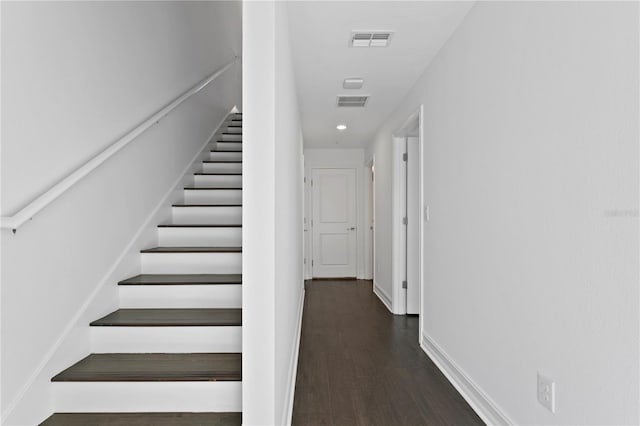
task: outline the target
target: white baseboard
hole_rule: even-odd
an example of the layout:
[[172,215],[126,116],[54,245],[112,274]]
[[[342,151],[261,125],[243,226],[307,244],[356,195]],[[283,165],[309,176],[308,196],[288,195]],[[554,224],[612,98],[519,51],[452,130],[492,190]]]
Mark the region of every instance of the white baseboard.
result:
[[287,392],[286,404],[284,408],[282,425],[291,426],[292,422],[292,418],[295,392],[295,387],[297,375],[297,370],[302,326],[302,322],[305,294],[304,282],[302,284],[302,290],[299,304],[297,330],[294,339],[294,343],[292,347],[291,362],[289,369],[289,384]]
[[392,304],[392,300],[389,296],[383,289],[379,287],[375,281],[374,280],[373,286],[373,290],[374,294],[378,297],[391,313],[393,313]]
[[464,372],[446,353],[439,345],[429,337],[423,334],[421,341],[421,347],[426,354],[431,359],[477,414],[488,425],[511,425],[515,424],[488,396],[485,392],[468,377]]
[[[78,311],[70,320],[54,343],[42,358],[35,370],[20,389],[16,396],[7,406],[0,416],[0,424],[5,424],[23,400],[31,388],[52,361],[64,342],[69,339],[73,331],[83,327],[89,328],[85,319],[89,310],[95,302],[96,298],[104,289],[107,284],[111,284],[120,279],[119,275],[121,266],[130,255],[138,253],[142,242],[146,237],[145,232],[149,231],[150,226],[156,225],[157,218],[165,207],[169,212],[171,207],[168,203],[179,189],[183,187],[185,175],[191,171],[195,171],[198,162],[202,157],[204,150],[227,119],[228,114],[226,114],[212,132],[195,155],[146,219],[115,261],[85,300]],[[87,348],[90,341],[87,341]]]

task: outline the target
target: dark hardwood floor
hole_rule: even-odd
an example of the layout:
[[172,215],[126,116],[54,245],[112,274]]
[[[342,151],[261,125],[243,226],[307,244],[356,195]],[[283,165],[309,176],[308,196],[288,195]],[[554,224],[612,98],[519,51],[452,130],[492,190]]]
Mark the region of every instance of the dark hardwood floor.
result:
[[368,426],[479,425],[484,424],[421,349],[418,344],[418,317],[393,316],[373,294],[371,281],[356,280],[334,281],[307,281],[292,426]]

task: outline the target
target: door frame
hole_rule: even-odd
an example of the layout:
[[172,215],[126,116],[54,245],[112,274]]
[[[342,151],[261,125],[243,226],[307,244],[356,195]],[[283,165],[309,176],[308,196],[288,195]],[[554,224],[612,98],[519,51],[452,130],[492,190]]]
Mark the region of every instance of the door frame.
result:
[[[419,181],[418,186],[420,214],[418,223],[419,241],[418,267],[419,285],[419,316],[423,316],[424,274],[424,229],[426,213],[424,190],[424,109],[422,104],[407,117],[392,135],[392,151],[393,155],[392,162],[393,169],[392,176],[393,203],[392,214],[392,293],[393,297],[392,310],[394,314],[402,315],[406,313],[406,290],[402,288],[402,283],[406,269],[406,234],[402,219],[404,215],[404,197],[406,197],[406,165],[402,157],[404,150],[407,129],[417,120],[418,124],[418,153]],[[422,321],[419,321],[419,342],[422,334]]]
[[304,232],[305,236],[305,279],[312,279],[312,273],[311,261],[313,258],[313,242],[312,231],[310,227],[310,221],[313,213],[312,206],[312,198],[311,177],[313,169],[356,169],[356,253],[356,279],[365,279],[364,254],[366,251],[364,234],[365,224],[363,204],[363,191],[364,174],[368,172],[365,169],[363,161],[355,161],[347,159],[334,158],[329,161],[314,159],[310,155],[305,157],[305,179],[304,183],[305,191],[305,228],[308,232]]
[[375,238],[375,155],[366,164],[364,171],[365,183],[364,191],[365,195],[364,210],[365,214],[364,221],[365,226],[364,231],[365,231],[364,252],[365,257],[364,272],[364,279],[375,281],[375,267],[376,261]]

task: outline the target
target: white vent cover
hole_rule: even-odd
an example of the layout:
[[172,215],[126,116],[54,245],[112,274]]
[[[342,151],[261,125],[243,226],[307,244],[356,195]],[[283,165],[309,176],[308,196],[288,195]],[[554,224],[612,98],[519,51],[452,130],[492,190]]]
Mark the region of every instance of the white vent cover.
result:
[[369,96],[368,95],[364,96],[337,96],[337,107],[364,107],[367,101]]
[[358,89],[362,88],[364,80],[361,78],[348,78],[344,80],[343,84],[343,88],[346,89]]
[[351,35],[350,46],[355,47],[387,47],[391,39],[393,32],[389,31],[353,31]]

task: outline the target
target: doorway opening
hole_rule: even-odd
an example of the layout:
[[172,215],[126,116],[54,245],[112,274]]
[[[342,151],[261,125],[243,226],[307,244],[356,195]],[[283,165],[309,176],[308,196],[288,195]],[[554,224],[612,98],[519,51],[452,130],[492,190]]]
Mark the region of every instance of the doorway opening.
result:
[[422,291],[423,261],[422,257],[423,235],[423,223],[422,212],[424,204],[423,200],[422,107],[409,116],[402,126],[393,134],[394,169],[393,174],[394,205],[393,212],[393,266],[394,314],[420,315],[422,310]]

